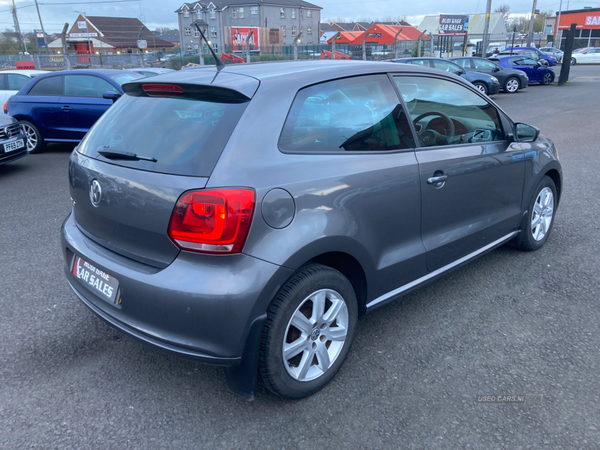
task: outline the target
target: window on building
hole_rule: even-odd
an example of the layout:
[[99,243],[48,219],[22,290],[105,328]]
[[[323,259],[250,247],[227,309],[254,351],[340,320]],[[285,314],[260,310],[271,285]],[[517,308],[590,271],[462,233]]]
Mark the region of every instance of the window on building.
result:
[[312,27],[307,27],[307,35],[312,35]]
[[296,26],[292,26],[291,36],[296,36]]
[[296,18],[296,9],[291,9],[291,18],[294,19]]
[[186,36],[190,36],[191,34],[191,29],[189,28],[185,28],[185,34]]
[[286,27],[284,26],[280,28],[282,28],[283,37],[286,37]]
[[303,19],[303,11],[304,10],[300,9],[300,19]]
[[312,16],[312,11],[308,10],[306,13],[306,17],[309,18],[313,17]]
[[238,18],[244,18],[244,8],[240,7],[239,9],[238,7]]
[[258,15],[259,12],[258,7],[259,6],[254,6],[250,7],[250,14],[253,15]]
[[191,43],[190,45],[189,42],[186,46],[186,50],[191,51],[192,49]]
[[210,11],[210,19],[216,19],[216,12],[214,8],[211,8]]
[[211,44],[211,46],[216,54],[217,52],[218,54],[218,44]]
[[199,29],[195,29],[194,32],[194,36],[196,37],[200,37],[200,34],[198,30]]
[[199,45],[198,43],[194,43],[193,48],[195,49],[193,50],[198,50],[199,46]]
[[189,18],[190,16],[190,12],[186,10],[183,14],[185,18]]
[[280,18],[285,19],[285,8],[281,8],[280,11]]
[[231,10],[231,14],[232,18],[237,18],[238,16],[238,8],[232,8]]
[[215,27],[211,27],[211,34],[210,34],[212,38],[216,38],[217,36],[217,29]]

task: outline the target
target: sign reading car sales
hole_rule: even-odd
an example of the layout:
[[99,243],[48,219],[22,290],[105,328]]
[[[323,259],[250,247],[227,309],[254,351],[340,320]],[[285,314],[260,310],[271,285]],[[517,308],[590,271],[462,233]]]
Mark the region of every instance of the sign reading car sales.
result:
[[468,31],[469,17],[468,15],[440,15],[439,24],[439,35],[456,36],[462,36],[466,35]]
[[250,50],[253,51],[260,51],[259,40],[259,29],[255,28],[231,27],[231,39],[234,52],[245,51],[246,49],[246,43],[249,32],[253,29],[253,33],[250,39],[249,44],[251,45]]
[[600,26],[600,15],[596,16],[586,16],[585,22],[585,26]]

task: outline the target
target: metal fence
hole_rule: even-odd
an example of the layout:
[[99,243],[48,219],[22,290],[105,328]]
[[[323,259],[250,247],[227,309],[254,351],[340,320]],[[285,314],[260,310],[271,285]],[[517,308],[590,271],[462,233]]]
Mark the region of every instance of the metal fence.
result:
[[[115,68],[119,69],[124,68],[140,67],[142,64],[142,54],[122,54],[112,55],[92,54],[94,55],[84,54],[54,55],[42,54],[40,55],[0,55],[0,68],[15,68],[18,61],[29,61],[34,63],[36,69],[41,70],[60,70],[70,67],[74,69],[79,68]],[[155,64],[149,62],[145,65]]]

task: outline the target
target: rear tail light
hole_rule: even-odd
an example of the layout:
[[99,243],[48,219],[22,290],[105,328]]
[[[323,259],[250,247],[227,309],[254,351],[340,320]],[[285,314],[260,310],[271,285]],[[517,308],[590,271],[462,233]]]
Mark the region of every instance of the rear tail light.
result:
[[3,110],[4,114],[7,114],[8,108],[8,102],[6,102],[3,107]]
[[184,97],[184,91],[180,86],[171,84],[143,84],[142,88],[148,96],[159,97]]
[[171,217],[168,233],[173,242],[181,249],[204,253],[231,254],[240,252],[243,248],[252,220],[255,202],[255,195],[252,189],[234,189],[199,190],[184,193],[178,200]]

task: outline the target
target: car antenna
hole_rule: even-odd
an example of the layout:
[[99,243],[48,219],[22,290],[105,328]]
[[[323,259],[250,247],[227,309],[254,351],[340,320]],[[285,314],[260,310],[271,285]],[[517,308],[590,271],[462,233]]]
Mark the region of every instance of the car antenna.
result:
[[206,43],[209,49],[215,60],[216,67],[218,72],[220,72],[225,66],[225,65],[216,55],[210,44],[204,35],[204,34],[198,24],[198,20],[194,22],[193,23],[193,24],[197,29],[201,36],[201,37]]

